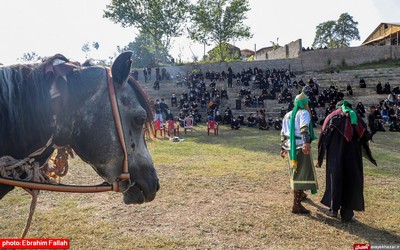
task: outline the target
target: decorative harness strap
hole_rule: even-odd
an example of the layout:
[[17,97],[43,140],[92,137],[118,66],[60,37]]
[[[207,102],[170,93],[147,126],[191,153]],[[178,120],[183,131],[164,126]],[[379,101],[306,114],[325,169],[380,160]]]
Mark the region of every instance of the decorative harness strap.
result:
[[107,79],[110,99],[115,124],[118,134],[123,152],[124,156],[123,161],[123,168],[122,172],[115,182],[114,186],[117,188],[117,193],[119,188],[118,182],[119,184],[119,181],[123,181],[128,180],[129,182],[129,186],[134,185],[131,184],[129,171],[128,166],[128,158],[127,153],[122,124],[118,107],[118,103],[117,103],[114,85],[111,74],[111,70],[108,68],[106,68]]

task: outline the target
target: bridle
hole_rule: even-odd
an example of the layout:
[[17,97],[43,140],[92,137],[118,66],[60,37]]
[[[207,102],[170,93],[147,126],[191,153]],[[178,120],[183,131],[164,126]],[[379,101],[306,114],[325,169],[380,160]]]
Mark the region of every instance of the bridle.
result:
[[[16,180],[0,177],[0,184],[3,184],[20,187],[28,189],[62,192],[90,193],[113,191],[118,192],[126,192],[131,187],[135,185],[135,182],[131,183],[129,170],[128,167],[128,158],[124,136],[124,134],[121,120],[116,96],[114,84],[112,77],[110,68],[105,68],[106,72],[108,89],[113,116],[122,149],[124,155],[123,162],[122,171],[121,173],[112,184],[105,183],[97,185],[87,186],[42,183],[29,181]],[[35,151],[34,155],[36,156],[41,154],[48,148],[53,145],[52,142],[53,135],[45,145],[45,146]],[[120,191],[120,184],[127,181],[128,184],[125,190]],[[33,154],[30,154],[31,157]],[[35,153],[39,152],[39,154]]]

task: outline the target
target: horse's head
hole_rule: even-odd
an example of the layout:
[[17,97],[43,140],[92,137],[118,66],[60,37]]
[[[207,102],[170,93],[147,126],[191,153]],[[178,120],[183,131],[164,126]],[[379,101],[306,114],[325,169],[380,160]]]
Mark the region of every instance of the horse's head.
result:
[[[97,173],[109,183],[115,182],[122,171],[124,153],[121,144],[112,110],[107,82],[107,70],[102,67],[95,66],[89,67],[75,68],[63,78],[55,81],[56,88],[60,95],[55,100],[53,104],[57,118],[57,124],[54,142],[58,145],[64,145],[69,144],[82,159],[93,167]],[[141,203],[153,200],[159,188],[159,180],[144,139],[144,126],[148,125],[152,116],[150,107],[144,93],[136,81],[129,76],[132,52],[124,52],[116,59],[111,68],[113,82],[126,149],[131,185],[126,181],[121,182],[120,187],[126,204]]]

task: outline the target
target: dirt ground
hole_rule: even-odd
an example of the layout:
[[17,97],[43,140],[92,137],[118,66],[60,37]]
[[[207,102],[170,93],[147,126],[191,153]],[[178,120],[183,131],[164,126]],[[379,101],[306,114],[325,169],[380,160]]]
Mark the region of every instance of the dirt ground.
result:
[[[357,222],[346,224],[325,215],[326,209],[320,202],[324,188],[325,169],[317,169],[321,190],[315,195],[310,195],[304,206],[311,210],[311,215],[295,215],[291,213],[292,195],[288,182],[286,163],[277,156],[266,163],[251,165],[242,171],[232,163],[219,173],[198,172],[188,167],[189,161],[184,160],[171,164],[158,164],[157,168],[161,184],[161,188],[154,201],[141,205],[123,205],[121,194],[110,192],[94,194],[78,194],[43,192],[40,194],[37,209],[27,238],[70,238],[71,249],[353,249],[353,244],[359,243],[386,244],[400,244],[400,206],[398,202],[400,195],[400,180],[396,176],[384,175],[365,175],[365,189],[366,211],[356,212]],[[0,201],[0,237],[18,237],[22,231],[28,213],[30,197],[19,188]],[[80,184],[97,184],[103,182],[90,167],[77,158],[70,161],[71,169],[63,183]]]
[[[122,196],[116,193],[82,194],[73,194],[42,192],[34,219],[28,237],[56,237],[69,238],[71,242],[71,249],[148,249],[300,249],[352,249],[353,244],[371,242],[391,244],[400,244],[398,217],[391,218],[386,215],[367,198],[366,211],[357,214],[358,223],[343,224],[338,220],[330,218],[325,215],[326,208],[320,205],[321,191],[316,195],[309,195],[310,199],[304,205],[312,211],[311,215],[293,215],[290,211],[293,197],[287,185],[287,174],[279,168],[265,171],[265,181],[256,181],[233,175],[215,176],[193,176],[182,174],[182,166],[160,165],[158,170],[161,181],[161,189],[153,202],[138,206],[127,206],[122,203]],[[8,209],[0,204],[1,224],[6,220],[13,228],[13,233],[0,227],[5,234],[0,237],[16,237],[22,229],[28,210],[29,196],[23,194],[24,199],[17,202],[15,209],[20,212],[15,218]],[[390,197],[392,191],[398,192],[399,182],[398,178],[365,178],[368,186],[384,185],[387,189],[382,199],[398,198],[398,193]],[[89,167],[77,159],[71,164],[82,165],[79,169],[80,178],[69,178],[67,182],[74,183],[84,180],[87,185],[102,182],[93,171],[81,170]],[[23,193],[20,189],[5,197],[5,202],[11,202]],[[323,185],[323,170],[318,170],[320,182]],[[75,170],[71,170],[70,176],[78,176]],[[370,193],[376,192],[371,188]]]

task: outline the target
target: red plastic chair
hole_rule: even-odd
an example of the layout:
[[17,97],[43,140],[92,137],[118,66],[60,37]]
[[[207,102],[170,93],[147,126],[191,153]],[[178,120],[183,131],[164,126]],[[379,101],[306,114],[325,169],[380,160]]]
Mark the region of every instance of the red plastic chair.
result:
[[194,125],[193,118],[191,117],[188,117],[184,118],[184,131],[186,135],[187,130],[190,130],[192,133],[193,129],[193,123]]
[[210,130],[214,130],[214,133],[217,137],[218,135],[219,130],[218,126],[219,126],[218,122],[217,122],[213,120],[210,120],[207,122],[208,128],[207,127],[208,135],[210,135]]
[[179,137],[179,124],[173,120],[168,120],[167,123],[167,132],[169,137],[171,137],[171,133],[173,130],[173,135]]
[[165,136],[165,127],[163,123],[159,120],[155,120],[153,124],[154,130],[154,136],[156,139],[157,135],[157,131],[160,131],[160,136]]

